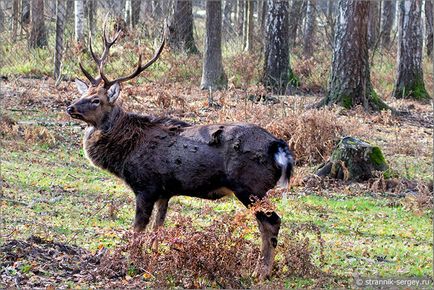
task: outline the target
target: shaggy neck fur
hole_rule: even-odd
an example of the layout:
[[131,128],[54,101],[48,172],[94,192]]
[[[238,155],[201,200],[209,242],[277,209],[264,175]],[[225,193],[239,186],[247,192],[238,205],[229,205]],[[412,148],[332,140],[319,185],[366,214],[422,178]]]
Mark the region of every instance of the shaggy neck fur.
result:
[[144,135],[149,121],[147,118],[140,118],[139,116],[127,113],[119,106],[115,106],[103,119],[101,125],[97,127],[89,126],[84,138],[84,148],[88,157],[94,165],[105,169],[122,178],[122,173],[123,163],[128,159],[128,155],[131,154]]

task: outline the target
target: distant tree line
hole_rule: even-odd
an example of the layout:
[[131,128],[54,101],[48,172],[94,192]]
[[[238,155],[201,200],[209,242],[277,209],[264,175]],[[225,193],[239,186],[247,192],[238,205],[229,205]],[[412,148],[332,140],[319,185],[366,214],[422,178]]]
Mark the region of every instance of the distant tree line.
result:
[[[56,38],[54,73],[55,78],[60,76],[63,48],[63,37],[65,24],[72,15],[74,20],[75,41],[83,44],[85,40],[85,27],[94,35],[96,14],[98,7],[106,8],[115,17],[117,29],[133,29],[139,25],[141,13],[161,24],[164,15],[171,15],[167,20],[168,32],[168,44],[175,53],[198,54],[194,29],[193,7],[205,9],[206,29],[204,38],[203,65],[201,88],[209,90],[218,90],[226,87],[227,79],[222,62],[222,40],[228,36],[223,32],[233,30],[242,38],[244,50],[248,52],[261,51],[264,59],[261,81],[272,93],[284,94],[290,86],[296,84],[294,75],[290,65],[290,52],[299,46],[304,58],[314,58],[319,39],[326,39],[333,53],[328,91],[319,106],[336,104],[348,107],[362,105],[367,111],[388,108],[375,92],[370,80],[369,50],[398,48],[396,80],[393,92],[394,98],[412,98],[422,100],[431,98],[425,88],[422,69],[422,55],[424,38],[428,57],[432,57],[433,41],[433,0],[394,0],[372,1],[330,0],[282,1],[278,0],[234,1],[198,0],[194,1],[178,0],[165,1],[137,0],[104,1],[88,0],[63,1],[59,0],[12,0],[0,2],[5,7],[12,7],[12,41],[16,38],[18,26],[27,24],[30,28],[28,43],[29,48],[42,48],[48,45],[43,9],[54,9],[56,17]],[[0,8],[0,31],[5,29],[5,13]],[[319,37],[319,23],[321,23],[324,37]],[[425,20],[421,17],[424,10]]]

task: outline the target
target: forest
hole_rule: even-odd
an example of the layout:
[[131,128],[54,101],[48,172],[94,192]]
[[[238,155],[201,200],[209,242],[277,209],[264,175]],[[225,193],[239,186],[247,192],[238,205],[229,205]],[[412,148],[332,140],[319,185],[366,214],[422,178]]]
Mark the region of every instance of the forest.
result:
[[433,259],[433,0],[286,0],[0,0],[0,288],[301,288],[354,288],[374,286],[388,278],[391,286],[432,287]]

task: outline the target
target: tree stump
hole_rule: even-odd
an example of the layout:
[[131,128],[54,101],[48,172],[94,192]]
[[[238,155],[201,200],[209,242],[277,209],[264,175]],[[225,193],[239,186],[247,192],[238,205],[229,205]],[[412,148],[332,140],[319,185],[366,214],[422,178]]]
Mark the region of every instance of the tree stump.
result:
[[362,140],[351,137],[344,137],[339,143],[328,161],[319,168],[316,174],[319,176],[329,176],[337,179],[363,181],[373,177],[372,171],[384,171],[388,169],[388,166],[382,153],[379,147],[370,144]]

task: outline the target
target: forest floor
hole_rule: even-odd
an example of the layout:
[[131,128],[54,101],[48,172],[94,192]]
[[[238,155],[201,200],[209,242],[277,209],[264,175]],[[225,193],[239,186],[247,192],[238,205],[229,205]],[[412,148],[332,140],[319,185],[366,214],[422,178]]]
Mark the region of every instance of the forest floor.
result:
[[[84,156],[81,144],[84,125],[69,118],[64,109],[77,96],[73,82],[62,82],[57,88],[51,79],[17,79],[1,82],[1,188],[0,287],[133,287],[220,287],[224,288],[269,287],[304,287],[319,288],[354,287],[354,277],[430,277],[433,270],[432,188],[433,120],[431,105],[405,100],[386,100],[390,105],[404,113],[398,116],[387,112],[368,114],[359,108],[348,110],[334,108],[318,110],[304,108],[319,99],[314,96],[289,96],[258,99],[250,96],[261,95],[259,88],[235,89],[215,93],[214,100],[222,106],[214,108],[207,107],[207,93],[190,87],[164,82],[125,86],[122,93],[123,106],[128,109],[146,114],[167,115],[195,123],[242,121],[257,123],[290,143],[298,160],[287,201],[275,191],[271,199],[283,221],[272,280],[264,282],[255,281],[251,276],[259,249],[259,235],[254,217],[232,196],[214,202],[180,196],[170,200],[166,229],[159,233],[160,245],[158,252],[151,251],[147,245],[152,234],[137,235],[131,232],[134,210],[134,195],[120,180],[90,165]],[[392,169],[364,183],[353,183],[314,177],[315,167],[326,160],[338,140],[348,134],[379,145]]]

